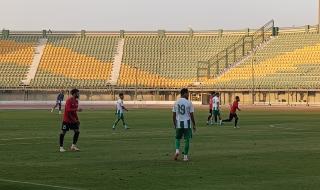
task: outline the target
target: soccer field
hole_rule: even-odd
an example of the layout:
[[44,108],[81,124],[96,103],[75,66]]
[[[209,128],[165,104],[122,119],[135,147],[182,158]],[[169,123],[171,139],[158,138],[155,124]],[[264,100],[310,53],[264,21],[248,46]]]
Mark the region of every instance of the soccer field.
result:
[[[207,110],[196,109],[196,117],[198,130],[193,136],[190,151],[190,162],[172,161],[174,150],[174,136],[175,132],[172,128],[172,118],[170,109],[138,109],[130,110],[125,116],[130,129],[125,131],[120,123],[115,131],[111,129],[115,116],[113,110],[86,110],[79,114],[81,122],[81,132],[78,144],[81,151],[60,153],[58,149],[58,135],[60,130],[61,116],[46,110],[0,110],[0,189],[6,190],[13,189],[98,189],[108,189],[112,190],[123,189],[170,189],[179,190],[192,189],[207,190],[212,189],[227,190],[231,189],[244,190],[256,189],[267,190],[320,189],[320,144],[319,113],[312,111],[265,111],[253,110],[240,112],[239,129],[234,129],[232,123],[226,124],[222,127],[207,127],[205,123],[207,115]],[[70,146],[73,133],[69,132],[66,136],[65,147]],[[223,111],[223,116],[227,117],[227,112]]]

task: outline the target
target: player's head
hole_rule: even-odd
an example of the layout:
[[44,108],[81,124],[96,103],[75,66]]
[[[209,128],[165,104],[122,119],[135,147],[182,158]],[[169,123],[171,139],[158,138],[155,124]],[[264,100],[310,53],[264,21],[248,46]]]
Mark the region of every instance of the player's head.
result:
[[184,98],[188,99],[189,95],[189,92],[187,88],[183,88],[182,90],[181,88],[180,94],[182,98]]
[[78,99],[80,96],[80,91],[77,89],[72,89],[71,92],[70,92],[73,97]]
[[63,94],[65,92],[62,90],[60,90],[60,93]]
[[236,96],[235,99],[237,102],[240,102],[240,100],[239,96]]
[[124,98],[124,94],[123,93],[119,93],[119,98],[123,100]]
[[216,95],[215,96],[219,97],[220,95],[218,92],[214,94]]
[[213,96],[215,96],[215,91],[212,91],[211,94]]

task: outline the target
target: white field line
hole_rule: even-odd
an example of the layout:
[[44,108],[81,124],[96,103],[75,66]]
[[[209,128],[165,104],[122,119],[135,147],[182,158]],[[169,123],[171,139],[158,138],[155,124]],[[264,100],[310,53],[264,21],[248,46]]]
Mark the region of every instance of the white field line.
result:
[[4,182],[13,183],[23,184],[37,186],[48,187],[58,189],[76,190],[80,190],[79,188],[75,188],[62,186],[53,185],[43,184],[30,182],[20,181],[14,180],[4,179],[0,179],[0,181]]
[[284,129],[289,130],[302,130],[304,129],[300,129],[288,127],[281,127],[276,125],[284,125],[282,124],[272,124],[274,125],[269,125],[270,128]]

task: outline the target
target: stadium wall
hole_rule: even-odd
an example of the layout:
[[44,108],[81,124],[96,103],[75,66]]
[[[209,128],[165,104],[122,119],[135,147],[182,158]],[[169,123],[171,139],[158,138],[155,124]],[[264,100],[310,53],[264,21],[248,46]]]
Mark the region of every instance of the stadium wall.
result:
[[[254,91],[246,90],[210,90],[190,89],[190,99],[194,102],[200,102],[205,105],[209,103],[209,93],[213,91],[220,92],[221,105],[229,105],[233,100],[235,96],[239,96],[241,100],[242,105],[300,105],[320,105],[320,91],[312,90],[258,90]],[[81,90],[81,101],[90,101],[94,102],[105,101],[115,101],[118,97],[118,93],[124,92],[126,101],[149,102],[169,102],[175,101],[179,96],[179,89],[173,90],[137,90],[137,95],[133,89],[114,89],[112,90],[99,91],[95,90]],[[46,91],[36,90],[0,90],[0,102],[21,101],[33,101],[31,102],[40,101],[55,101],[57,95],[60,90],[50,90]],[[68,96],[68,91],[64,91],[67,98]]]

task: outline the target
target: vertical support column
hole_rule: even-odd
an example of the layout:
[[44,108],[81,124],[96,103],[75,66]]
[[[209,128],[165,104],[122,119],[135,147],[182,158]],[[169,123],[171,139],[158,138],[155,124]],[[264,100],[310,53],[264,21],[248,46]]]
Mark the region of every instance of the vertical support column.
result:
[[226,50],[226,54],[225,55],[226,59],[225,68],[228,68],[228,47]]

